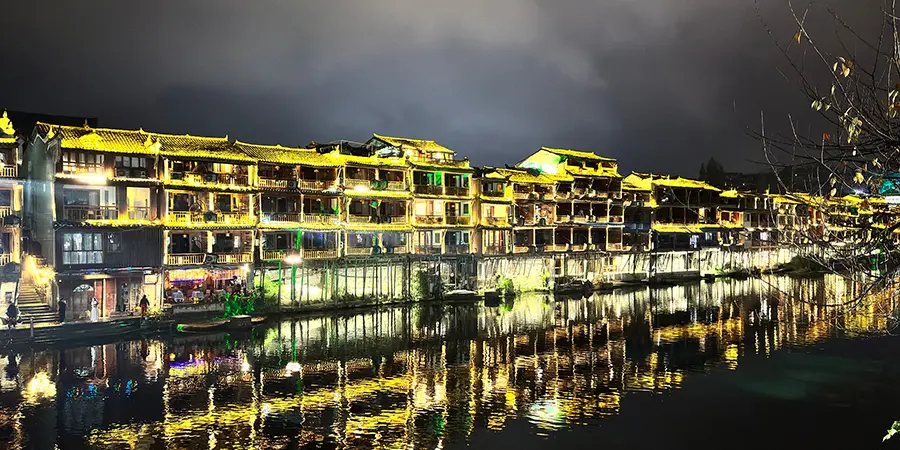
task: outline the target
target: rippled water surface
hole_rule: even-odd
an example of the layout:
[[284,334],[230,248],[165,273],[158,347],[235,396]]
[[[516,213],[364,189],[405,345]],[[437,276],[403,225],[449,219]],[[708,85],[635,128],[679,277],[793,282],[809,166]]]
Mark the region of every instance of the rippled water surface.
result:
[[5,352],[0,360],[0,448],[18,449],[415,448],[659,448],[722,448],[877,447],[893,419],[900,419],[900,367],[892,361],[900,352],[900,344],[885,333],[890,300],[882,299],[849,311],[839,306],[855,288],[836,278],[801,280],[773,277],[762,280],[706,282],[668,288],[620,290],[583,299],[557,299],[527,294],[497,308],[473,304],[428,304],[273,321],[246,334],[183,334],[165,340],[142,340],[85,347]]

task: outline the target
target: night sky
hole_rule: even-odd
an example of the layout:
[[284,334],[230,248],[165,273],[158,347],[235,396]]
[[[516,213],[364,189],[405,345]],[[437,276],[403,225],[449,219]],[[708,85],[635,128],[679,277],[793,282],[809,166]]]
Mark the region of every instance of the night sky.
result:
[[[585,150],[620,159],[621,172],[653,171],[695,176],[701,162],[714,155],[730,170],[761,171],[762,150],[744,130],[758,127],[762,110],[769,128],[787,124],[788,112],[802,122],[810,105],[777,69],[787,72],[785,61],[767,34],[752,0],[457,0],[441,2],[416,0],[307,0],[281,1],[215,0],[94,1],[24,0],[3,3],[0,35],[3,63],[0,73],[0,109],[99,117],[101,126],[231,137],[255,143],[298,145],[342,139],[364,141],[374,133],[434,139],[481,165],[512,164],[542,145]],[[825,35],[834,31],[823,5],[832,5],[853,24],[869,28],[880,23],[879,0],[833,0],[821,2],[808,19]],[[783,44],[796,32],[785,0],[758,0],[761,16]]]

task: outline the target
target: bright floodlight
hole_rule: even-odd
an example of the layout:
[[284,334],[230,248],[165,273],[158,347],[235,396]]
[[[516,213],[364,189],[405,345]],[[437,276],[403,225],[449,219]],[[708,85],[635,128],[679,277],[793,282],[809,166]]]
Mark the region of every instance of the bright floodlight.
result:
[[288,255],[287,255],[284,261],[288,264],[292,265],[296,265],[301,264],[303,260],[302,256],[298,253],[292,253]]

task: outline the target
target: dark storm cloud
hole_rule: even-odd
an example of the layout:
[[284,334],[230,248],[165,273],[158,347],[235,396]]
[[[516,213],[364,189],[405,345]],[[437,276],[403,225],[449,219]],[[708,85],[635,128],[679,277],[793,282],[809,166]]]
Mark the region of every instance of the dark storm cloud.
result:
[[[610,0],[594,1],[502,0],[458,0],[451,2],[344,0],[276,2],[159,0],[151,2],[31,0],[4,7],[4,27],[0,29],[8,69],[0,71],[0,108],[100,117],[101,125],[173,132],[230,136],[246,141],[292,145],[336,139],[364,140],[373,132],[436,139],[479,164],[512,163],[541,145],[578,148],[621,159],[622,170],[666,171],[695,176],[699,163],[714,154],[731,169],[754,169],[747,161],[762,159],[758,143],[744,135],[744,128],[758,125],[760,111],[785,121],[789,111],[809,108],[774,68],[783,63],[755,14],[754,3],[746,0]],[[784,41],[794,34],[785,1],[760,0],[763,17]],[[858,20],[877,19],[878,2],[836,1],[831,2]]]

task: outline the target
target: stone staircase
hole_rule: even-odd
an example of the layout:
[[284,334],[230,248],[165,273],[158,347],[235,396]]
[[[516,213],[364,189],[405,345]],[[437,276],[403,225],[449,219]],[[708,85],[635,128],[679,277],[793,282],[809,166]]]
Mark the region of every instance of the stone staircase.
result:
[[19,287],[18,306],[23,324],[29,324],[32,318],[35,324],[46,323],[57,323],[58,318],[58,314],[49,307],[38,292],[30,279],[23,277],[20,281]]

